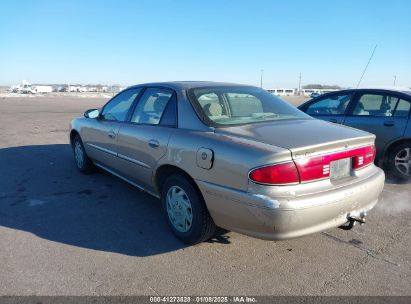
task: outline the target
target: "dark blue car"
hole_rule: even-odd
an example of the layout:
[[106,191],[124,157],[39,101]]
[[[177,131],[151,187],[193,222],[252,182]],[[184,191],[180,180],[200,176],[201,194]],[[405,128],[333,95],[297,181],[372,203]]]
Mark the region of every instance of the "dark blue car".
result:
[[376,135],[377,162],[394,176],[403,179],[411,179],[411,123],[410,119],[411,97],[411,90],[363,89],[348,89],[324,94],[318,97],[314,98],[299,106],[299,109],[312,116],[319,119],[345,125],[367,131]]

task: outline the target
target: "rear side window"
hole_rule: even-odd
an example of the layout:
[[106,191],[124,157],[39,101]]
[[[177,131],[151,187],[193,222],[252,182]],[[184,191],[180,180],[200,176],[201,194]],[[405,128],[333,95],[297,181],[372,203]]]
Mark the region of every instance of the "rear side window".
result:
[[154,125],[158,125],[166,108],[168,103],[174,94],[171,91],[163,89],[157,88],[147,88],[144,92],[139,101],[135,109],[130,122],[136,123]]
[[398,103],[395,110],[394,115],[396,117],[408,117],[410,111],[411,105],[411,103],[410,102],[403,99],[399,99]]
[[393,97],[386,96],[382,94],[364,94],[360,96],[353,113],[354,115],[363,116],[392,116],[395,106],[398,100],[397,98]]
[[399,98],[399,97],[381,94],[364,94],[360,96],[360,97],[353,111],[353,115],[360,116],[388,117],[407,117],[410,109],[410,103],[407,101]]
[[342,94],[340,95],[333,95],[325,97],[311,104],[307,108],[306,113],[310,115],[344,115],[348,105],[351,99],[352,94]]

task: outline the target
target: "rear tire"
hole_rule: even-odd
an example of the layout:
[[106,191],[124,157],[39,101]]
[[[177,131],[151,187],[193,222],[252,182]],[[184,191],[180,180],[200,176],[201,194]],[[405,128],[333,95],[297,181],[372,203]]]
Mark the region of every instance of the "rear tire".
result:
[[73,140],[72,142],[72,146],[73,150],[75,163],[80,172],[84,174],[89,174],[94,172],[95,170],[93,163],[87,155],[82,142],[80,135],[76,135]]
[[398,179],[405,180],[411,180],[411,143],[404,143],[396,146],[390,151],[388,158],[388,168],[391,175]]
[[214,235],[216,228],[215,224],[208,211],[201,194],[187,178],[179,174],[174,174],[167,179],[162,188],[161,200],[169,226],[177,238],[186,244],[193,245],[208,240]]

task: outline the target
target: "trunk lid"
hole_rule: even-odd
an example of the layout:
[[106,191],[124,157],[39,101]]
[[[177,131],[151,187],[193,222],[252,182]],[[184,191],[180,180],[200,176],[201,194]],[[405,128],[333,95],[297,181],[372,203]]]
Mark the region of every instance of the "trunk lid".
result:
[[287,149],[291,151],[292,159],[297,159],[352,149],[374,144],[375,139],[375,135],[360,130],[315,119],[303,119],[299,120],[291,120],[275,121],[238,126],[220,128],[216,128],[215,133],[241,137]]

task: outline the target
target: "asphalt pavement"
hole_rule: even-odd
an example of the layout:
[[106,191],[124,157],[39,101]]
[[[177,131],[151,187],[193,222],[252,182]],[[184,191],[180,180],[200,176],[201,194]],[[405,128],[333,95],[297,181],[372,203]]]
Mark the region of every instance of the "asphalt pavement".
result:
[[211,241],[189,247],[176,240],[167,226],[159,201],[115,177],[101,171],[89,176],[80,174],[75,167],[68,139],[68,128],[71,118],[80,115],[87,109],[101,106],[106,100],[96,98],[26,97],[22,98],[0,98],[0,295],[316,295],[411,295],[411,185],[387,180],[380,202],[367,218],[368,223],[348,231],[336,229],[293,240],[276,242],[265,241],[222,230]]

